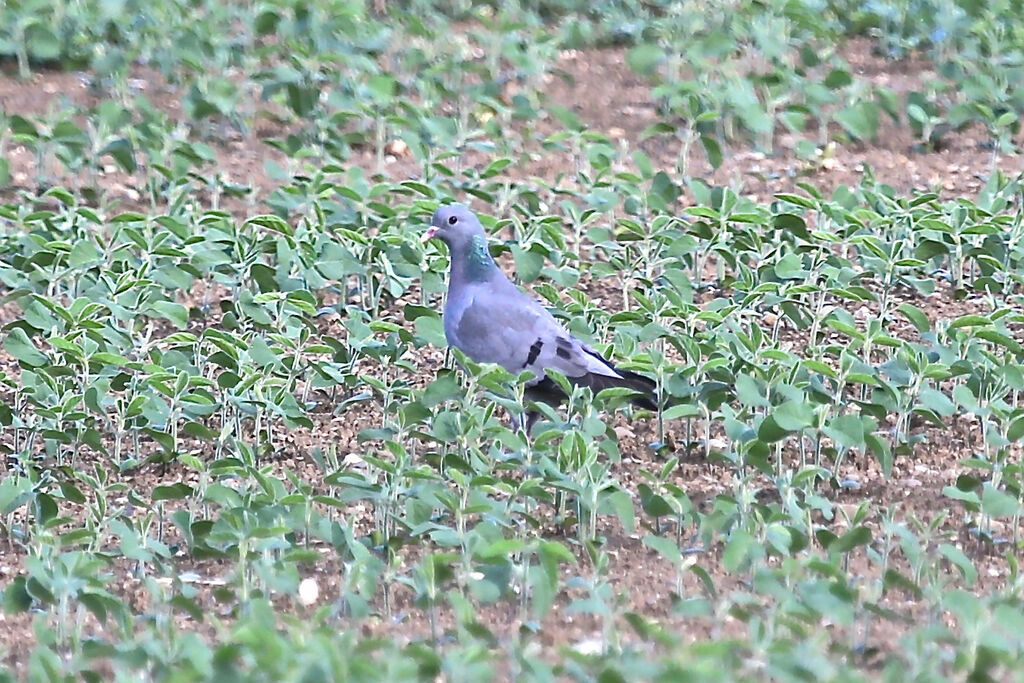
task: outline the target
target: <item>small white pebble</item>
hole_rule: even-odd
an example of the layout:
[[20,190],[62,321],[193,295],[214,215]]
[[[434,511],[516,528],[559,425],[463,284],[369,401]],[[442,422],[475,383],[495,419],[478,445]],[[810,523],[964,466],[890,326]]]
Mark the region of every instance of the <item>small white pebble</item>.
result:
[[385,150],[388,154],[397,157],[405,156],[409,151],[408,143],[401,139],[395,139],[388,143]]
[[299,586],[299,600],[302,605],[307,607],[315,603],[319,596],[319,589],[317,581],[313,578],[307,578],[302,580]]
[[589,638],[579,642],[572,646],[575,651],[584,655],[600,655],[603,651],[603,645],[599,638]]

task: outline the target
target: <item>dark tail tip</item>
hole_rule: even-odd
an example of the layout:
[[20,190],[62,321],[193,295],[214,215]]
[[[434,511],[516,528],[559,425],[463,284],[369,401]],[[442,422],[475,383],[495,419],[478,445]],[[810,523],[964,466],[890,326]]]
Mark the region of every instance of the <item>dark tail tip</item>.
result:
[[620,385],[634,390],[643,395],[632,398],[633,405],[647,410],[656,411],[658,408],[656,400],[657,398],[657,385],[655,381],[645,376],[626,370],[616,368],[616,371],[624,378]]
[[[658,408],[657,401],[657,385],[655,381],[645,376],[626,370],[614,368],[621,378],[616,378],[605,375],[591,374],[570,378],[573,383],[590,388],[595,393],[607,388],[620,387],[631,389],[640,395],[631,398],[632,405],[655,412]],[[527,388],[525,394],[525,399],[557,405],[567,397],[557,384],[548,377],[544,377],[541,381]]]

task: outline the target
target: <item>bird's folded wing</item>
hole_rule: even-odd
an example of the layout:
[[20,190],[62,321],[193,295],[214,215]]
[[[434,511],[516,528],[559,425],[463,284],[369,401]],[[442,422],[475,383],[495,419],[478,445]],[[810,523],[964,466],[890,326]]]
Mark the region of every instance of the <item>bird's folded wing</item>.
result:
[[555,370],[570,378],[591,374],[620,377],[613,367],[592,350],[567,332],[544,307],[516,290],[517,296],[493,297],[482,291],[471,294],[451,329],[454,338],[448,340],[477,362],[494,362],[515,373],[529,368],[540,379],[547,369]]

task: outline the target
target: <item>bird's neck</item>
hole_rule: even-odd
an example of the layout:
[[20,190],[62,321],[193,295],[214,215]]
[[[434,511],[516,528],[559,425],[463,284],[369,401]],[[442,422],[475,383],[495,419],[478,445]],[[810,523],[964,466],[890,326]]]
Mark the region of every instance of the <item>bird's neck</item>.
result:
[[452,268],[452,281],[472,282],[487,280],[497,270],[497,266],[489,252],[486,239],[483,235],[474,235],[469,247],[460,258],[453,259]]

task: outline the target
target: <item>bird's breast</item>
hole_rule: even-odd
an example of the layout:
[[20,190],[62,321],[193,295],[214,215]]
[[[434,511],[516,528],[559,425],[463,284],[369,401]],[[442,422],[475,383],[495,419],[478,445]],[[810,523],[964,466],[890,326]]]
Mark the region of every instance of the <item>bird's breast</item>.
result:
[[442,321],[447,343],[451,346],[462,349],[463,347],[459,340],[457,331],[459,323],[466,309],[472,304],[473,296],[464,296],[458,299],[454,299],[449,295],[443,311]]

